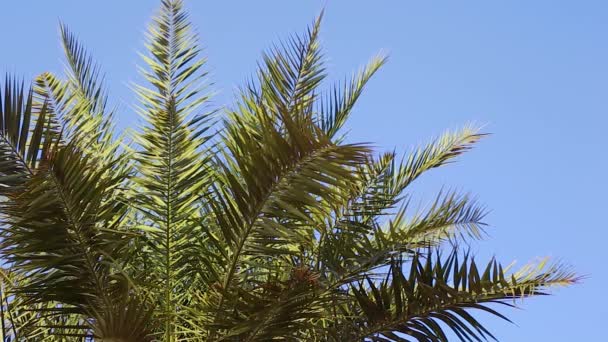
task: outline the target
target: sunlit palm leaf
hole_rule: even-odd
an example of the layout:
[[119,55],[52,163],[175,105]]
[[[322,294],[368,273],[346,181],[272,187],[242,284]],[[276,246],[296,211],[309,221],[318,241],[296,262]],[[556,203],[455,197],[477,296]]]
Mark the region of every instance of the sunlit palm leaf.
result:
[[377,71],[387,62],[387,56],[383,55],[378,55],[371,59],[369,63],[360,69],[358,73],[352,76],[350,80],[334,86],[326,95],[321,97],[318,102],[318,113],[320,126],[329,136],[333,138],[345,124],[350,114],[366,85]]
[[135,178],[139,187],[134,197],[136,206],[143,216],[144,229],[151,247],[148,257],[150,264],[146,276],[157,289],[163,326],[163,338],[167,341],[173,341],[182,324],[184,319],[177,309],[184,301],[188,301],[189,287],[195,286],[198,273],[192,271],[193,264],[199,262],[198,238],[202,238],[200,225],[200,201],[210,185],[208,158],[201,153],[202,145],[210,138],[204,135],[212,123],[207,115],[192,115],[207,99],[201,84],[206,74],[201,69],[205,60],[198,57],[200,51],[186,14],[183,10],[181,1],[163,1],[160,12],[154,19],[148,30],[147,54],[142,55],[149,69],[142,72],[151,87],[136,86],[142,105],[140,111],[147,123],[141,135],[135,137],[142,150],[137,155],[139,177]]

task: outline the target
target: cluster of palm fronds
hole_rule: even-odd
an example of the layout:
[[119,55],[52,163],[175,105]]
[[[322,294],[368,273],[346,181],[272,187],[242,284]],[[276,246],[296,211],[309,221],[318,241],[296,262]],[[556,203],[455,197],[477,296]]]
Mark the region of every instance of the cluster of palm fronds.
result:
[[219,117],[209,108],[206,76],[196,37],[179,0],[164,0],[148,31],[143,75],[149,84],[135,87],[142,104],[137,109],[146,121],[137,134],[116,137],[99,68],[65,26],[60,32],[67,59],[67,77],[43,73],[29,87],[8,76],[0,94],[0,176],[1,250],[4,261],[0,280],[2,341],[81,341],[90,337],[100,341],[257,341],[280,340],[325,341],[445,341],[449,331],[462,340],[479,340],[493,336],[470,312],[478,309],[503,318],[491,304],[544,293],[549,287],[573,283],[575,276],[558,264],[529,266],[511,273],[494,260],[480,266],[453,242],[481,237],[485,211],[468,196],[452,192],[440,194],[430,207],[419,212],[408,207],[407,187],[426,171],[444,165],[472,147],[484,135],[469,127],[451,132],[401,158],[394,153],[377,155],[365,144],[346,143],[341,130],[367,82],[387,59],[377,56],[349,80],[321,89],[326,75],[318,39],[320,16],[305,34],[293,37],[264,54],[256,78],[241,90],[236,104]]

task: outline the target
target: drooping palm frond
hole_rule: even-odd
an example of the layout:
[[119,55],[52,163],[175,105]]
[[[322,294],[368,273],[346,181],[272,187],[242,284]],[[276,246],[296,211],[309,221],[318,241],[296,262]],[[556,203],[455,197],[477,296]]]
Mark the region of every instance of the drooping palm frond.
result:
[[360,321],[348,322],[349,326],[358,326],[361,330],[353,335],[352,341],[367,339],[376,341],[447,341],[447,330],[451,331],[464,341],[480,341],[494,338],[490,331],[470,314],[470,310],[481,310],[506,320],[491,304],[505,304],[512,307],[514,300],[535,295],[543,295],[552,287],[569,285],[577,281],[577,277],[568,268],[558,264],[547,265],[545,261],[524,266],[519,270],[509,274],[496,260],[492,260],[482,269],[467,253],[460,259],[456,249],[447,258],[435,257],[430,253],[425,256],[418,254],[410,261],[409,272],[404,269],[403,260],[394,260],[384,280],[378,283],[370,279],[353,286],[351,290],[358,303],[358,313],[348,313],[354,316],[360,315]]
[[56,150],[44,160],[34,175],[17,191],[7,194],[11,201],[2,205],[3,225],[10,227],[2,233],[2,249],[8,261],[23,273],[28,280],[16,290],[28,299],[27,303],[34,304],[59,303],[63,304],[46,311],[64,314],[77,313],[86,318],[95,312],[108,313],[117,294],[129,291],[128,282],[112,264],[112,257],[119,257],[128,237],[120,233],[119,224],[125,209],[124,203],[106,200],[114,196],[125,175],[101,168],[99,164],[93,164],[72,145],[67,145]]

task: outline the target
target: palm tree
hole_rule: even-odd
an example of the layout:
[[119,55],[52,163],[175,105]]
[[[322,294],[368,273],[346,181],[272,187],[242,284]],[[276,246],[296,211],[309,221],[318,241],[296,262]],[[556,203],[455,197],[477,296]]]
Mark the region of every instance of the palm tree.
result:
[[144,75],[147,84],[133,86],[141,101],[137,109],[145,122],[136,134],[115,135],[112,118],[116,110],[109,105],[99,68],[65,25],[60,30],[68,67],[64,79],[47,72],[37,77],[30,87],[7,75],[0,98],[0,144],[1,248],[4,261],[1,276],[0,332],[4,341],[178,341],[257,341],[280,340],[325,341],[447,341],[449,335],[465,341],[483,340],[494,337],[472,314],[481,311],[507,320],[494,304],[513,306],[518,298],[545,294],[551,287],[575,283],[578,277],[561,264],[530,264],[514,272],[493,260],[479,265],[462,245],[484,236],[484,209],[464,193],[442,192],[426,210],[414,210],[408,204],[407,187],[427,171],[448,164],[485,136],[472,126],[444,134],[437,139],[400,157],[395,153],[376,154],[367,144],[347,143],[342,128],[368,81],[386,63],[386,56],[377,56],[347,81],[320,88],[326,76],[318,38],[322,15],[318,17],[304,35],[296,35],[264,54],[255,78],[240,90],[236,103],[218,115],[208,104],[208,82],[194,32],[180,0],[164,0],[147,33]]

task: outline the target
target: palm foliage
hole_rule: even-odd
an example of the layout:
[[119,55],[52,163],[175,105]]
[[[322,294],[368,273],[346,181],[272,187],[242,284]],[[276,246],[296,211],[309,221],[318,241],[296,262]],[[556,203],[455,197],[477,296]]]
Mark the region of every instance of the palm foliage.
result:
[[306,32],[276,45],[263,55],[255,78],[239,91],[236,102],[219,117],[207,101],[209,83],[197,38],[180,0],[164,0],[148,30],[142,72],[145,84],[133,86],[141,102],[137,109],[144,123],[132,136],[116,136],[112,122],[115,110],[109,106],[100,68],[64,24],[60,30],[66,57],[66,77],[43,73],[29,86],[7,75],[0,96],[0,141],[1,249],[5,267],[0,274],[0,332],[4,341],[79,341],[92,338],[101,341],[252,341],[283,340],[330,341],[446,341],[451,334],[464,341],[492,339],[494,335],[473,316],[476,310],[506,319],[495,304],[514,305],[515,299],[547,293],[552,287],[571,284],[578,278],[561,264],[530,264],[515,272],[504,268],[495,260],[480,265],[458,243],[483,238],[485,210],[467,195],[451,191],[441,192],[426,210],[412,210],[407,187],[428,171],[451,162],[485,137],[472,126],[446,133],[435,140],[400,157],[395,153],[378,154],[367,144],[347,143],[342,129],[366,85],[387,60],[380,54],[346,81],[325,87],[324,56],[319,43],[322,14]]

